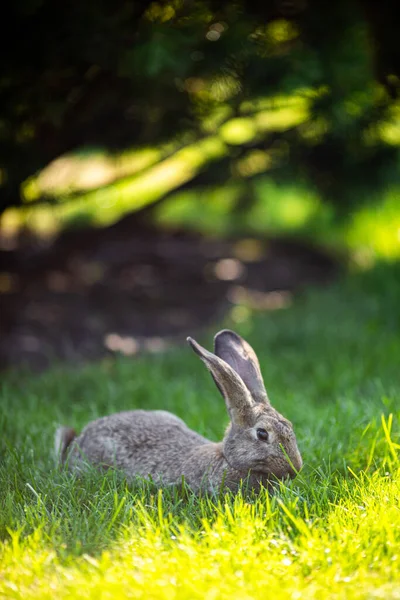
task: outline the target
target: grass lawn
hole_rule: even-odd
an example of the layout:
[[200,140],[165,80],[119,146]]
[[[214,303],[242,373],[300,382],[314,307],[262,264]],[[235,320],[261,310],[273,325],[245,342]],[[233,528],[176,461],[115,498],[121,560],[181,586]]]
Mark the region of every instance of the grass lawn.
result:
[[[270,397],[276,408],[293,422],[305,465],[299,477],[270,498],[266,492],[257,497],[245,495],[196,498],[184,489],[158,491],[149,484],[128,484],[115,474],[88,473],[80,481],[55,470],[52,454],[53,436],[57,422],[81,428],[91,419],[115,411],[141,407],[169,409],[184,418],[189,425],[213,439],[219,439],[228,420],[224,404],[202,364],[186,346],[165,354],[143,357],[138,360],[116,359],[78,369],[57,367],[39,377],[19,372],[3,376],[0,398],[0,582],[0,597],[28,599],[67,598],[228,598],[400,598],[400,425],[400,266],[396,263],[352,276],[327,289],[308,292],[284,310],[252,316],[238,328],[258,352]],[[200,342],[210,347],[212,333]]]

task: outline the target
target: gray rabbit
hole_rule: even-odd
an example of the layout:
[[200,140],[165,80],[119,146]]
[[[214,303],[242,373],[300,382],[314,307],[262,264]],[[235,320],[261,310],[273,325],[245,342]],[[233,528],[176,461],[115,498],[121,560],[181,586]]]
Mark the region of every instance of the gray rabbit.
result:
[[214,354],[201,347],[196,341],[189,337],[187,341],[209,370],[225,401],[231,421],[221,442],[212,442],[193,431],[177,416],[162,410],[151,411],[139,410],[123,412],[100,418],[88,424],[79,436],[71,428],[61,427],[57,430],[55,442],[57,457],[73,471],[81,471],[88,463],[103,468],[113,467],[123,471],[128,478],[138,476],[151,479],[159,485],[179,484],[183,477],[194,491],[204,490],[215,491],[223,486],[236,491],[242,481],[257,491],[263,485],[268,488],[272,480],[295,476],[302,466],[302,462],[291,423],[271,406],[264,385],[257,356],[250,345],[237,334],[229,330],[223,330],[216,335],[214,341]]

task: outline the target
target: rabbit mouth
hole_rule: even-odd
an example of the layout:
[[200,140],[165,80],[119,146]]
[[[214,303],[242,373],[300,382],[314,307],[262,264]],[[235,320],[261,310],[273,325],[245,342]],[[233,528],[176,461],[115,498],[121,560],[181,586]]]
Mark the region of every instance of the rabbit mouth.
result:
[[262,475],[267,475],[271,476],[272,474],[271,470],[266,466],[265,462],[261,461],[259,461],[254,463],[254,466],[250,469],[252,473]]
[[267,481],[270,483],[277,482],[278,480],[282,480],[287,478],[294,479],[297,473],[289,467],[285,472],[275,473],[269,469],[263,468],[258,468],[264,465],[258,465],[250,470],[250,474],[256,478],[262,481]]
[[249,473],[250,475],[258,480],[271,482],[275,477],[273,473],[272,472],[265,469],[261,469],[256,467],[257,468],[254,468],[250,469]]

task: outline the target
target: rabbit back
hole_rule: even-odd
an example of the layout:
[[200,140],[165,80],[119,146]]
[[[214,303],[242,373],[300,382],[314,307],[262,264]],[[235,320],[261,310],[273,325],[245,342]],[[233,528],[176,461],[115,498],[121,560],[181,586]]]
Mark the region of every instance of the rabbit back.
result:
[[150,477],[156,481],[161,481],[167,484],[178,481],[182,473],[182,464],[188,453],[195,447],[209,443],[207,439],[192,430],[178,417],[166,411],[135,410],[118,413],[92,421],[72,443],[66,459],[69,469],[80,471],[88,464],[98,467],[106,468],[113,467],[121,470],[130,478],[137,476]]

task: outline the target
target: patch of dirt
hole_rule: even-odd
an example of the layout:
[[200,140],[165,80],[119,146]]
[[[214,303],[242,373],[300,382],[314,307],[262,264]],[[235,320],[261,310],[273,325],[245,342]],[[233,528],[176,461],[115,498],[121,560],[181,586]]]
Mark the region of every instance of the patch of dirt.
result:
[[150,228],[138,227],[133,217],[127,217],[118,223],[105,229],[90,229],[65,232],[50,245],[28,236],[13,249],[5,249],[5,241],[0,252],[0,368],[23,365],[36,370],[43,370],[54,360],[76,363],[96,359],[115,352],[133,355],[141,351],[161,351],[170,343],[181,341],[222,318],[228,311],[235,309],[239,321],[245,306],[257,310],[272,310],[287,305],[292,293],[309,284],[325,284],[337,273],[338,265],[334,258],[317,249],[295,241],[240,238],[225,240],[215,239],[180,231],[162,231]]

